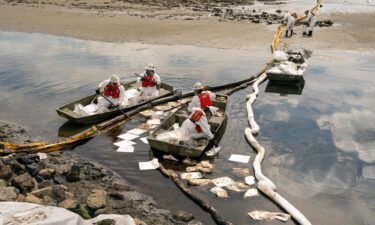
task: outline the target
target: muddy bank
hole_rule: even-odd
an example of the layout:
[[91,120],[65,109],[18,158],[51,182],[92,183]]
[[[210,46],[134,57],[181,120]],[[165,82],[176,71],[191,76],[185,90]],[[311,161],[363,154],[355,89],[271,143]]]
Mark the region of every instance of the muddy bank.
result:
[[[187,212],[180,211],[172,212],[159,208],[156,203],[151,197],[136,191],[134,187],[123,179],[113,172],[94,162],[90,161],[78,156],[72,152],[59,152],[46,155],[32,154],[5,159],[1,159],[0,164],[0,201],[11,201],[28,202],[45,205],[63,207],[76,213],[87,219],[94,217],[100,214],[128,214],[134,218],[138,224],[201,224],[199,221],[195,220],[193,215]],[[0,121],[0,141],[10,141],[20,143],[27,143],[31,141],[30,136],[25,128],[21,127],[17,124]]]
[[[166,8],[140,4],[112,2],[96,3],[88,0],[85,7],[70,5],[74,3],[57,1],[48,5],[48,1],[27,3],[19,3],[0,1],[0,30],[5,31],[38,32],[81,39],[114,42],[135,42],[152,44],[183,45],[189,45],[218,48],[249,49],[262,47],[268,49],[280,19],[285,12],[275,10],[271,13],[264,13],[260,11],[252,12],[236,13],[222,9],[227,6],[215,7],[208,7],[200,3],[195,6],[187,7]],[[373,24],[375,14],[318,14],[319,20],[330,20],[334,25],[330,27],[319,27],[315,29],[313,38],[307,39],[302,37],[303,25],[295,28],[296,35],[287,41],[315,50],[343,50],[374,51],[375,41],[375,28]],[[125,8],[117,7],[116,4],[126,4]],[[98,7],[102,4],[110,8],[103,8]],[[86,7],[89,4],[98,8]]]

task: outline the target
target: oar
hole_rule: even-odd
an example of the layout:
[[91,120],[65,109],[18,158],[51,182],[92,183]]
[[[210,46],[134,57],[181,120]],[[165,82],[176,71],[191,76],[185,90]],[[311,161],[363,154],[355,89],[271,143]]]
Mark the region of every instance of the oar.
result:
[[115,108],[119,110],[123,115],[129,119],[131,119],[131,117],[127,115],[124,111],[119,108],[119,106],[114,105],[111,101],[99,92],[98,94],[104,98],[106,100]]

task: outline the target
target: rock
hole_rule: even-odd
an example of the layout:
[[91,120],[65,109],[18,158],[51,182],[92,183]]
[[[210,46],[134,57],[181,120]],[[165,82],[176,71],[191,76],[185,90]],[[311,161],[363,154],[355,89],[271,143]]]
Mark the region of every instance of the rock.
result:
[[47,195],[43,197],[44,204],[50,206],[55,206],[56,208],[57,204],[56,201],[50,196]]
[[78,202],[74,199],[67,199],[63,201],[58,204],[58,207],[64,208],[69,210],[73,210],[77,208],[78,206]]
[[0,201],[13,201],[17,198],[19,191],[14,187],[0,187]]
[[133,218],[134,221],[136,225],[146,225],[148,224],[143,221],[137,218]]
[[52,193],[52,186],[50,186],[40,189],[35,190],[30,193],[39,198],[43,198],[45,196],[50,196],[54,195]]
[[50,168],[45,168],[47,169],[43,169],[39,171],[39,175],[43,178],[45,179],[49,179],[53,177],[55,173],[55,170]]
[[48,187],[52,185],[50,181],[46,180],[44,180],[38,184],[38,188],[41,189]]
[[52,186],[52,194],[51,198],[52,197],[58,201],[59,202],[65,200],[66,196],[65,192],[67,192],[65,191],[69,189],[68,188],[62,185],[55,185],[57,186]]
[[25,166],[26,169],[29,174],[34,177],[38,174],[41,169],[43,169],[43,166],[41,164],[33,163],[35,164],[30,164]]
[[27,172],[24,165],[20,164],[15,160],[8,160],[7,163],[11,168],[12,172],[16,174],[17,175],[19,175]]
[[0,178],[2,178],[8,180],[12,175],[12,171],[10,166],[9,165],[5,165],[1,167],[0,172]]
[[80,180],[80,166],[79,166],[75,164],[73,165],[72,165],[69,171],[66,175],[66,180],[69,182],[76,182]]
[[109,197],[111,197],[113,199],[120,200],[124,200],[124,196],[120,193],[116,192],[111,192],[110,194],[109,192]]
[[65,179],[64,179],[63,175],[59,174],[55,174],[54,178],[53,176],[53,181],[57,184],[62,184],[66,183]]
[[178,220],[180,220],[184,222],[188,222],[194,219],[194,216],[191,214],[180,210],[176,212],[173,215],[174,218]]
[[1,179],[0,180],[0,187],[6,187],[7,186],[7,182],[5,180]]
[[23,194],[19,194],[16,199],[15,201],[20,202],[24,202],[25,200],[25,196]]
[[88,207],[94,210],[98,209],[103,208],[106,206],[106,191],[98,189],[94,189],[87,199],[86,203]]
[[259,19],[255,19],[255,18],[251,21],[254,23],[260,23],[260,20]]
[[277,13],[281,13],[282,11],[278,9],[279,10],[274,11]]
[[93,216],[95,217],[101,214],[106,214],[107,210],[107,208],[102,208],[100,209],[99,209],[95,211]]
[[41,199],[30,193],[28,193],[25,199],[25,203],[26,202],[37,204],[42,205],[43,203],[42,199]]
[[116,223],[116,221],[112,219],[106,219],[99,221],[93,224],[96,225],[115,225]]
[[27,165],[39,162],[39,157],[37,155],[33,154],[30,155],[22,156],[17,159],[18,162],[24,165]]
[[14,185],[16,187],[23,193],[31,191],[34,188],[35,184],[35,183],[33,179],[28,173],[24,173],[24,174],[19,175],[13,178],[12,181],[12,185]]
[[70,170],[71,166],[68,164],[62,164],[55,168],[56,173],[63,175],[67,174]]
[[85,206],[84,205],[80,205],[79,207],[78,214],[81,215],[82,218],[86,219],[90,219],[91,217],[90,212],[89,214],[89,209]]

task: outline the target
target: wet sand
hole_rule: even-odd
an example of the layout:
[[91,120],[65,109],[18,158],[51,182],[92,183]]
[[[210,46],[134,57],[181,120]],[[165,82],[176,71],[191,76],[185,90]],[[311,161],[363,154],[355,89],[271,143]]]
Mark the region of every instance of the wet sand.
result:
[[[207,47],[239,49],[268,48],[277,25],[256,24],[243,21],[228,21],[220,22],[218,17],[210,17],[207,13],[188,10],[158,10],[154,7],[138,6],[138,5],[115,7],[105,11],[94,9],[80,8],[69,6],[62,6],[43,4],[12,4],[1,2],[0,13],[0,31],[38,32],[87,40],[94,40],[110,42],[135,42],[153,44],[182,45],[191,45]],[[332,27],[316,28],[313,38],[302,38],[303,26],[295,27],[296,35],[291,39],[287,39],[287,46],[295,46],[319,50],[348,50],[373,52],[375,48],[375,13],[369,14],[341,14],[319,15],[319,19],[330,19],[336,24]],[[144,15],[151,15],[157,15],[153,18]],[[125,12],[122,8],[127,8]],[[171,15],[174,17],[167,18]]]

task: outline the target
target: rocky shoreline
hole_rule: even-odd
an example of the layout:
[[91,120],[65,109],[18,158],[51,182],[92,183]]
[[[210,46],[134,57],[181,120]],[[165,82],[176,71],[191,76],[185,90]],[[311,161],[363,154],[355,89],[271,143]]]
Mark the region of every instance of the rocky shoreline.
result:
[[[137,192],[135,188],[115,173],[97,163],[85,159],[70,151],[45,154],[32,154],[6,159],[1,159],[0,164],[0,201],[9,201],[28,202],[43,205],[62,207],[78,214],[84,219],[88,219],[103,214],[127,214],[133,217],[137,224],[161,224],[165,225],[170,224],[201,224],[192,214],[182,211],[171,212],[157,207],[157,203],[150,196]],[[31,142],[30,136],[25,128],[13,123],[0,121],[0,141],[9,141],[19,143],[27,143]]]

